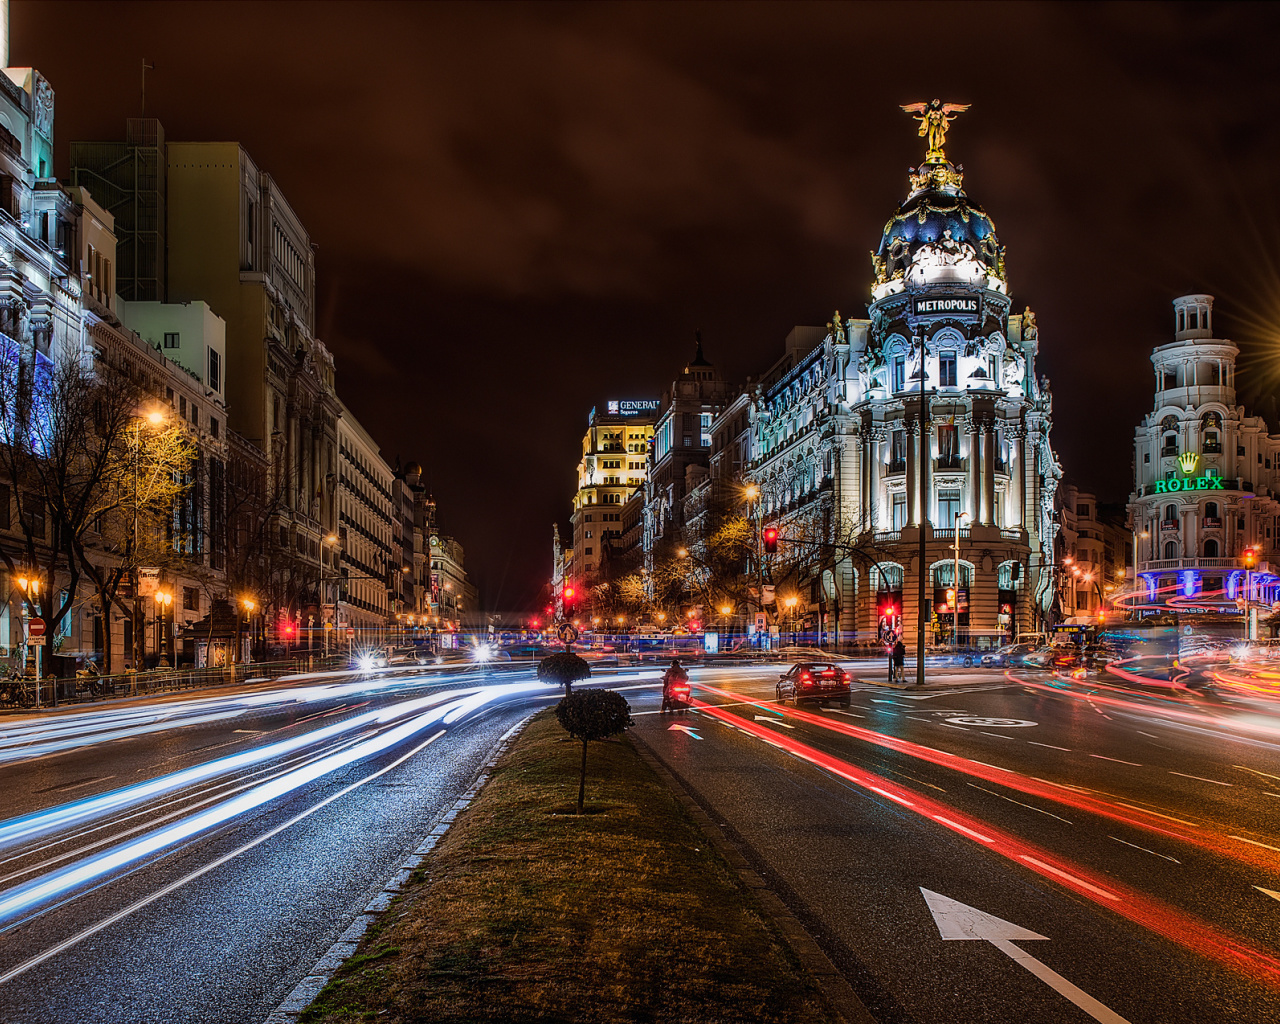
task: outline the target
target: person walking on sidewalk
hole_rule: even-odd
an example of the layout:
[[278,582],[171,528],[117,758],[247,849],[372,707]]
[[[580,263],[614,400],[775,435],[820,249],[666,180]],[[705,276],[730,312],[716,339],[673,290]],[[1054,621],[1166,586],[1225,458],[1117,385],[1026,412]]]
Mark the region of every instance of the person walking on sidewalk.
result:
[[900,636],[895,642],[892,653],[892,660],[895,678],[898,682],[902,682],[904,678],[904,671],[906,648]]

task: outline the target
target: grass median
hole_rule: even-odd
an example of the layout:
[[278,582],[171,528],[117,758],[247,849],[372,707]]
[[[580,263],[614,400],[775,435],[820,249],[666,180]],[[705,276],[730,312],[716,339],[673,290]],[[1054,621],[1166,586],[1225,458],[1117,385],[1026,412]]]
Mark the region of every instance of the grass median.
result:
[[396,901],[368,931],[360,947],[300,1018],[304,1024],[565,1021],[600,1022],[818,1022],[832,1017],[817,989],[733,872],[626,738],[590,744],[586,814],[574,815],[581,744],[569,740],[549,712],[537,716],[502,758],[482,792],[453,825]]

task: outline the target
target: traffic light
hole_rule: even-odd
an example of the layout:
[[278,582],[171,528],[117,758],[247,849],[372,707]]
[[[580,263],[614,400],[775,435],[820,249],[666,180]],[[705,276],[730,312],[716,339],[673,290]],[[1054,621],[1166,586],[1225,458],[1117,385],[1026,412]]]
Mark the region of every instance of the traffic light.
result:
[[577,596],[576,587],[571,583],[565,583],[563,590],[563,606],[566,613],[570,613],[576,604]]
[[1250,570],[1256,567],[1258,559],[1256,548],[1250,547],[1244,550],[1243,555],[1243,559],[1245,567]]
[[777,528],[772,526],[765,527],[762,533],[763,547],[765,553],[776,553],[778,548],[779,532]]

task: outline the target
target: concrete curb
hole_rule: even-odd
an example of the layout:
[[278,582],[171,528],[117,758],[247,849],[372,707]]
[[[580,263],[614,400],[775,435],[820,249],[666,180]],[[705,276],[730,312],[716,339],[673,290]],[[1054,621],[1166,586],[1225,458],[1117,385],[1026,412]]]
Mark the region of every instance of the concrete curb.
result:
[[632,732],[633,745],[641,757],[669,787],[673,794],[702,830],[711,844],[738,874],[740,880],[774,922],[787,943],[845,1024],[876,1024],[875,1020],[844,977],[791,911],[749,863],[738,847],[726,837],[707,813],[641,738]]
[[490,753],[481,771],[466,792],[447,810],[436,819],[428,835],[400,865],[398,870],[287,997],[266,1019],[262,1024],[296,1024],[299,1017],[348,958],[352,956],[367,929],[391,903],[457,817],[475,798],[487,782],[497,761],[532,718],[532,713],[517,723],[503,735]]

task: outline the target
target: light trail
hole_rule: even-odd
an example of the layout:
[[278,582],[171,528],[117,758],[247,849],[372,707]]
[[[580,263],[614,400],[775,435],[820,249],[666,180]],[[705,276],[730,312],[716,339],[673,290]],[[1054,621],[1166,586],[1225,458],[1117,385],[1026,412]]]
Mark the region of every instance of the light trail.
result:
[[828,731],[853,738],[1020,792],[1115,821],[1145,832],[1176,840],[1234,861],[1271,872],[1275,871],[1274,859],[1245,850],[1227,841],[1228,836],[1191,822],[1183,822],[1185,829],[1170,828],[1167,821],[1181,821],[1159,812],[1103,798],[1067,785],[1024,775],[1009,769],[980,762],[850,723],[834,720],[800,709],[767,705],[735,692],[699,684],[699,689],[734,701],[766,708]]
[[1161,903],[1109,877],[1102,876],[933,799],[790,738],[694,698],[693,705],[699,711],[851,783],[860,788],[883,797],[1054,882],[1168,940],[1280,991],[1280,960],[1268,952],[1196,918]]
[[546,684],[530,683],[491,686],[459,697],[455,690],[443,696],[453,699],[443,703],[439,694],[370,713],[376,719],[389,722],[413,715],[407,720],[371,738],[286,773],[184,819],[115,846],[96,855],[0,893],[0,929],[10,928],[47,904],[64,897],[89,884],[155,856],[170,852],[186,841],[236,819],[268,803],[288,795],[345,766],[390,750],[438,724],[451,725],[492,703],[514,696],[535,693],[548,697]]

